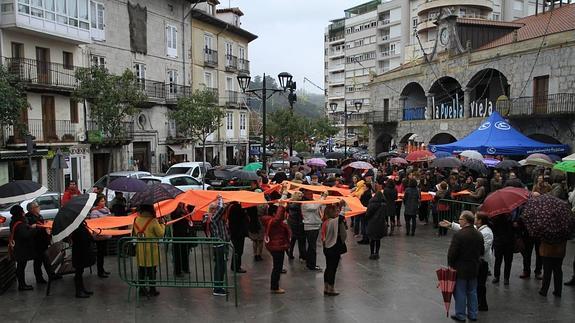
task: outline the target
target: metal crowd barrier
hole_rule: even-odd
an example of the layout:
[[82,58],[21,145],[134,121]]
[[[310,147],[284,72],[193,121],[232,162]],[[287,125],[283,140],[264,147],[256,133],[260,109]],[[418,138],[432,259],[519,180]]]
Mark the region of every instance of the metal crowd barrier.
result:
[[[231,280],[228,273],[229,261],[234,253],[232,244],[219,239],[199,237],[174,238],[168,237],[156,238],[123,237],[118,240],[118,270],[120,278],[129,285],[128,300],[129,302],[132,288],[136,288],[136,302],[139,303],[140,289],[155,287],[182,288],[222,288],[226,290],[226,300],[229,300],[229,292],[233,289],[235,306],[238,307],[238,289],[237,274],[233,271]],[[175,275],[176,265],[180,268],[182,274]],[[217,270],[219,274],[218,279],[214,275]]]
[[460,213],[465,210],[469,210],[475,213],[480,205],[481,204],[471,202],[467,202],[459,200],[446,199],[442,199],[437,202],[437,210],[439,221],[446,220],[453,222],[453,221],[457,222],[459,218]]

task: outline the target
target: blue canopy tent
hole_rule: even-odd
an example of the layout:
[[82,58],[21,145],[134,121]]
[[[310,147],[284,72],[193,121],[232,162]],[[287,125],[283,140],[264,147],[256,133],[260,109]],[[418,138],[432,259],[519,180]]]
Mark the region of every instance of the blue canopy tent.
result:
[[429,145],[430,152],[440,152],[459,153],[465,150],[476,150],[485,155],[528,155],[534,153],[540,153],[566,155],[570,149],[568,145],[558,144],[548,144],[533,140],[511,127],[509,123],[497,112],[493,112],[490,117],[479,126],[479,128],[460,140],[452,143],[440,145]]

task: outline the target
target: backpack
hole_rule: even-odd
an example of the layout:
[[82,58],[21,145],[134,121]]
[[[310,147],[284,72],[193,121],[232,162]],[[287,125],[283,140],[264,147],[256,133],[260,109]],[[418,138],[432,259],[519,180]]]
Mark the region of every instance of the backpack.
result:
[[[134,220],[132,234],[136,231],[135,237],[140,238],[145,238],[145,231],[154,218],[153,217],[149,219],[148,219],[143,228],[141,228],[137,225],[136,220]],[[125,245],[124,250],[124,254],[129,257],[135,257],[136,255],[136,241],[137,240],[133,239],[129,241],[129,243]]]

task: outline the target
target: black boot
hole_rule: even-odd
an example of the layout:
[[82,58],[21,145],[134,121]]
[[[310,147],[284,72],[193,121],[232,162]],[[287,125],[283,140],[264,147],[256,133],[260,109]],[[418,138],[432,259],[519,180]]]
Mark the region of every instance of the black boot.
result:
[[80,277],[76,277],[74,278],[75,290],[76,291],[75,296],[77,298],[88,298],[91,296],[83,291],[83,287],[82,278]]
[[406,220],[406,235],[410,236],[409,235],[411,230],[410,229],[410,225]]

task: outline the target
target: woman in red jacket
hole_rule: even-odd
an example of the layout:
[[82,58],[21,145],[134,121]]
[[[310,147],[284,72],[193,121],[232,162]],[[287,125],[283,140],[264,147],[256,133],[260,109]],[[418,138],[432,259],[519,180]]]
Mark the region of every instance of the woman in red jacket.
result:
[[290,238],[291,234],[288,226],[285,222],[285,215],[286,203],[281,203],[275,215],[276,216],[264,216],[262,220],[265,230],[265,235],[264,239],[266,247],[271,254],[273,259],[273,267],[271,275],[271,292],[275,294],[281,294],[285,293],[285,290],[280,288],[279,285],[280,276],[282,271],[285,252],[290,248]]

